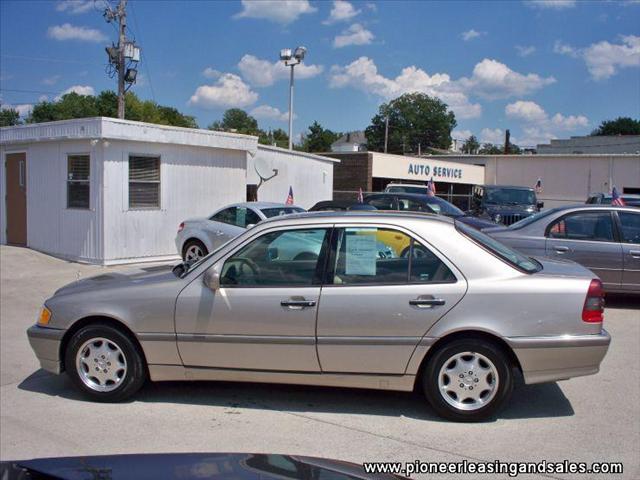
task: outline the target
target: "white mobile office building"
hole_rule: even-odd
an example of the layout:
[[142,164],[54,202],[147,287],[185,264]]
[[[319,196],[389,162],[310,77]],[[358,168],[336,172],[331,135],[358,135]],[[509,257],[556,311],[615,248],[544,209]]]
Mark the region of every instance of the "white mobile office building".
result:
[[[284,149],[258,149],[257,137],[221,132],[165,126],[110,118],[98,117],[0,128],[0,243],[22,245],[67,259],[107,265],[120,263],[178,258],[174,241],[179,223],[189,217],[207,216],[224,205],[247,200],[247,184],[254,183],[252,164],[259,155],[270,155],[262,162],[269,165],[279,163],[279,174],[259,188],[258,199],[285,201],[288,191],[288,185],[279,192],[274,189],[276,179],[295,182],[291,186],[303,196],[305,207],[330,197],[333,187],[333,160],[294,155]],[[314,193],[306,187],[311,184],[324,185]]]

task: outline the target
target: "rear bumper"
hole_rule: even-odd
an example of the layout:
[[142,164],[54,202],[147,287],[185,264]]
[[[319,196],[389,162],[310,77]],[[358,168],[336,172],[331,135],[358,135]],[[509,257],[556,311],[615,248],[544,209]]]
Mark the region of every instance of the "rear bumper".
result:
[[511,337],[505,339],[512,348],[519,361],[524,377],[525,383],[530,384],[563,380],[574,377],[594,374],[599,371],[600,364],[608,349],[611,339],[607,331],[603,329],[600,334],[573,336],[519,337]]
[[31,346],[43,369],[55,374],[60,374],[62,371],[62,364],[60,356],[60,347],[65,330],[42,327],[38,325],[34,325],[27,330],[27,335]]

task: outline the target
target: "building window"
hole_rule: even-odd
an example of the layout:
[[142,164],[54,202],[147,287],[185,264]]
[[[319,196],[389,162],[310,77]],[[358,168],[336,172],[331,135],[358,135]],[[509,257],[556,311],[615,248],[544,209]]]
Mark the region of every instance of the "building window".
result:
[[68,155],[68,162],[67,187],[67,208],[86,209],[90,208],[90,155]]
[[160,208],[160,157],[140,156],[129,156],[129,209]]

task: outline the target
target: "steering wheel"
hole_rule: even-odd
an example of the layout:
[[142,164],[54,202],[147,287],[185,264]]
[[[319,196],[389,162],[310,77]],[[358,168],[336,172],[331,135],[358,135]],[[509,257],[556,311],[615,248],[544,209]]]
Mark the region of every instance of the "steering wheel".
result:
[[[237,270],[238,274],[242,275],[246,275],[249,273],[255,276],[260,275],[261,271],[257,264],[252,260],[248,258],[242,257],[237,257],[229,260],[230,268],[234,263],[238,263]],[[248,268],[249,272],[245,271],[245,267]]]

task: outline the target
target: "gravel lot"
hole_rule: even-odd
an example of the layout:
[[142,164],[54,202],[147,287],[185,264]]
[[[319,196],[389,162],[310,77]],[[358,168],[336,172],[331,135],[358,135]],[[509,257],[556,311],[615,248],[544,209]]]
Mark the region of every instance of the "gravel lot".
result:
[[[0,246],[1,279],[0,318],[1,347],[0,390],[0,460],[53,456],[150,452],[229,451],[285,453],[337,458],[360,463],[364,461],[457,461],[468,460],[541,461],[623,461],[625,474],[616,478],[640,478],[640,302],[627,298],[609,298],[605,324],[614,340],[599,374],[558,383],[517,387],[511,402],[495,422],[480,424],[456,424],[439,421],[419,394],[256,384],[208,383],[171,383],[147,384],[132,402],[106,405],[86,402],[76,393],[66,376],[54,376],[40,370],[24,332],[34,321],[40,305],[55,289],[77,278],[77,271],[84,277],[102,272],[105,268],[65,262],[27,249]],[[579,478],[570,476],[548,476],[544,478]]]

